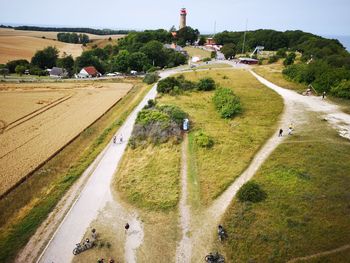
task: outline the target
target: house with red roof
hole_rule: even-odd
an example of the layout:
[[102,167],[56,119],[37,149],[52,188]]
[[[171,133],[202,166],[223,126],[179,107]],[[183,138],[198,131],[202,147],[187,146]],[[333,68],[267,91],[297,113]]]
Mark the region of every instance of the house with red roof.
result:
[[95,67],[91,66],[87,66],[89,67],[84,67],[79,73],[76,77],[79,78],[87,78],[100,77],[101,75],[102,74],[98,72]]

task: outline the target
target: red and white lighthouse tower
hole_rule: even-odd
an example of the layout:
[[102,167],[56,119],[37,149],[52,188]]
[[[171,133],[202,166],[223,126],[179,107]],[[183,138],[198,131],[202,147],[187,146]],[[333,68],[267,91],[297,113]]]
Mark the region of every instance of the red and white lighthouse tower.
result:
[[186,8],[181,8],[180,13],[180,22],[179,29],[181,29],[185,27],[186,27],[186,19],[187,13]]

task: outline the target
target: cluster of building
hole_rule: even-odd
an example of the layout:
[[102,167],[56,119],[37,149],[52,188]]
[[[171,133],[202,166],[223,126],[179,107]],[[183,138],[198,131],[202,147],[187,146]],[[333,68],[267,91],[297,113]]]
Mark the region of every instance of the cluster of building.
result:
[[[97,71],[95,67],[91,66],[89,66],[81,69],[81,71],[77,74],[75,74],[75,78],[90,78],[99,77],[103,75]],[[53,67],[53,68],[48,70],[50,77],[55,78],[63,78],[68,77],[68,73],[65,69],[57,67]]]

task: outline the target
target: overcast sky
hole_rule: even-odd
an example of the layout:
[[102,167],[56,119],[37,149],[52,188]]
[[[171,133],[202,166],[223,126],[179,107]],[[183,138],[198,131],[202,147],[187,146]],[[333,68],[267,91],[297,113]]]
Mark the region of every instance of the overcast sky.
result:
[[243,30],[248,19],[248,29],[259,29],[292,30],[297,29],[322,35],[350,35],[350,0],[213,0],[130,0],[126,1],[116,0],[61,0],[57,1],[41,0],[0,0],[1,5],[0,14],[0,23],[11,23],[31,25],[60,26],[79,26],[99,28],[128,29],[153,29],[160,28],[169,29],[172,25],[179,26],[179,10],[182,6],[188,9],[188,25],[198,29],[203,33],[212,33],[214,29],[214,21],[216,21],[216,32],[227,30],[234,31]]

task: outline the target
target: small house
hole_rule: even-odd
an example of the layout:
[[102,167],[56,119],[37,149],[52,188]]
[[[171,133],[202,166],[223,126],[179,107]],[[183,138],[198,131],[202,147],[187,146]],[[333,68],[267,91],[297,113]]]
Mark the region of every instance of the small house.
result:
[[82,69],[81,70],[77,76],[77,78],[87,78],[100,77],[101,75],[102,74],[98,72],[95,68],[96,67],[90,66],[89,67],[85,67]]

